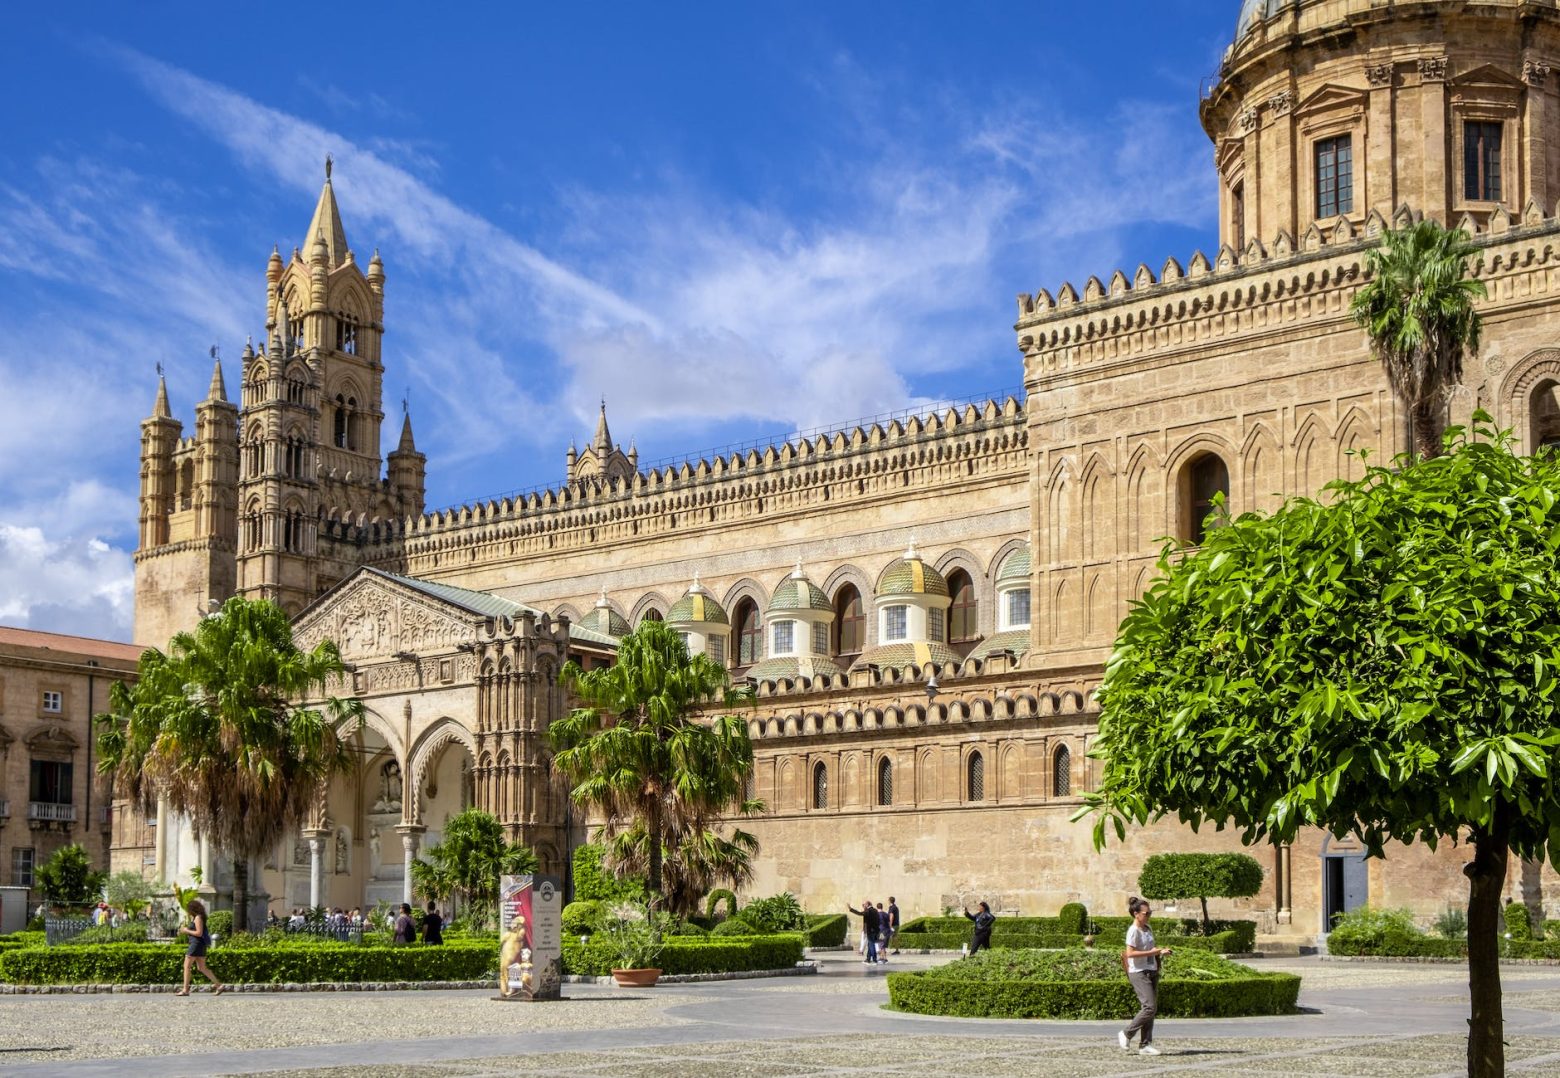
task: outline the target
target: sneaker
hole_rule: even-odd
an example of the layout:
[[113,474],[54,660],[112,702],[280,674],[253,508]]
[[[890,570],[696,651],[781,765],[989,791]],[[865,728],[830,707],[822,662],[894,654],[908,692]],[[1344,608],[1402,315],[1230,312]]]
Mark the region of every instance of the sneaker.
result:
[[1118,1046],[1124,1051],[1131,1051],[1131,1043],[1127,1033],[1124,1031],[1118,1031],[1117,1038]]
[[1143,1045],[1139,1050],[1137,1054],[1147,1056],[1157,1056],[1162,1053],[1150,1043],[1149,1045]]

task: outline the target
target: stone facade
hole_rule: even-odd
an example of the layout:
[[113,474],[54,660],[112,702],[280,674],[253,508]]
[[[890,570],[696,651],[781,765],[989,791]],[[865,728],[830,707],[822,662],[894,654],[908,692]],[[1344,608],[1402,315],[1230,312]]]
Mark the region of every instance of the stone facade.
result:
[[134,678],[140,649],[119,643],[0,626],[0,885],[34,888],[34,870],[62,847],[77,842],[86,849],[96,869],[109,868],[110,838],[129,822],[112,812],[107,785],[95,776],[90,716],[108,709],[110,685]]
[[[362,771],[329,799],[295,851],[279,851],[271,891],[298,905],[297,866],[311,866],[313,895],[355,904],[394,882],[384,850],[364,851],[365,829],[397,833],[408,853],[454,808],[481,803],[552,862],[584,835],[549,781],[537,735],[562,706],[548,679],[559,654],[607,662],[614,627],[664,617],[740,677],[763,674],[749,720],[767,814],[749,826],[763,842],[753,892],[791,889],[820,910],[869,892],[918,914],[986,896],[1000,909],[1047,914],[1072,898],[1112,911],[1132,888],[1143,855],[1170,849],[1235,849],[1234,838],[1157,824],[1096,855],[1086,826],[1068,822],[1093,777],[1094,694],[1124,605],[1147,585],[1163,536],[1194,540],[1216,491],[1239,513],[1318,493],[1335,477],[1359,474],[1361,453],[1406,449],[1404,414],[1346,311],[1380,230],[1427,213],[1474,233],[1487,286],[1486,343],[1450,406],[1455,420],[1482,406],[1519,431],[1526,449],[1560,439],[1560,272],[1560,178],[1551,65],[1560,50],[1560,14],[1551,4],[1265,0],[1243,27],[1202,110],[1224,191],[1220,250],[1020,297],[1017,328],[1026,398],[943,406],[666,466],[644,467],[611,438],[604,405],[593,441],[566,454],[568,481],[556,489],[423,514],[422,462],[405,419],[399,452],[379,456],[383,265],[357,272],[327,179],[311,228],[309,254],[267,268],[268,347],[245,358],[241,480],[211,497],[240,508],[235,554],[200,547],[211,581],[235,562],[234,587],[287,605],[307,640],[329,632],[355,657],[354,688],[372,709]],[[1262,896],[1233,905],[1271,930],[1315,934],[1329,913],[1367,901],[1434,914],[1465,899],[1458,850],[1393,849],[1386,862],[1365,863],[1357,846],[1314,834],[1288,848],[1255,851],[1270,871]],[[138,630],[160,633],[199,612],[201,594],[170,596],[162,559],[179,556],[157,484],[147,488],[138,574]],[[399,614],[367,617],[367,596],[412,602],[455,626],[441,634]],[[322,892],[318,880],[327,839],[360,866]],[[152,477],[166,474],[163,399],[143,445]],[[1513,892],[1537,900],[1538,871],[1513,870]],[[790,598],[816,587],[831,610]],[[522,603],[551,614],[513,621]]]

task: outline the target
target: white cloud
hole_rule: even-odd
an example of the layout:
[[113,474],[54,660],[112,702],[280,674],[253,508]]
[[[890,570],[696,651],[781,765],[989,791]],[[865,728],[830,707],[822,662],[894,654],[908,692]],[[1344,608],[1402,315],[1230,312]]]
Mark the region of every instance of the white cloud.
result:
[[9,625],[129,641],[133,618],[133,568],[130,554],[96,539],[49,539],[40,528],[0,523],[0,620]]

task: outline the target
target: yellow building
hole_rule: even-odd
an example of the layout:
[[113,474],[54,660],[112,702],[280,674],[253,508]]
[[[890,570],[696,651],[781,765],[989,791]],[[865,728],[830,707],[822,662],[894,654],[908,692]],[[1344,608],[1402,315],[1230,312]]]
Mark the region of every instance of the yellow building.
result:
[[[404,863],[458,806],[485,806],[557,870],[582,831],[549,775],[539,735],[563,705],[550,679],[567,652],[606,661],[614,639],[648,616],[662,618],[760,689],[751,718],[765,816],[755,892],[789,888],[820,909],[867,888],[919,913],[983,896],[999,909],[1047,912],[1074,898],[1104,910],[1121,904],[1145,855],[1164,849],[1229,849],[1233,839],[1158,825],[1097,856],[1069,816],[1090,780],[1095,690],[1124,604],[1145,587],[1162,535],[1195,541],[1208,502],[1222,491],[1236,513],[1306,494],[1359,466],[1352,451],[1406,449],[1405,417],[1347,310],[1380,230],[1425,214],[1469,229],[1482,251],[1487,344],[1450,406],[1455,419],[1484,406],[1534,447],[1560,437],[1560,326],[1548,293],[1560,240],[1559,12],[1552,3],[1352,0],[1245,0],[1219,77],[1200,105],[1222,192],[1219,248],[1020,296],[1017,327],[1026,399],[964,402],[647,470],[612,438],[604,410],[589,446],[567,451],[568,481],[556,490],[423,513],[424,462],[405,417],[397,450],[381,455],[385,266],[377,254],[359,270],[328,177],[302,247],[267,264],[267,342],[245,353],[240,408],[226,403],[219,371],[188,442],[160,396],[143,438],[142,546],[137,556],[137,639],[159,641],[229,589],[282,602],[306,643],[327,635],[340,642],[370,715],[358,775],[335,791],[294,849],[279,851],[264,885],[285,902],[357,903],[404,887]],[[1255,851],[1270,871],[1263,895],[1237,905],[1271,931],[1316,934],[1329,913],[1367,900],[1432,914],[1464,899],[1457,852],[1394,849],[1386,863],[1366,864],[1357,845],[1311,836],[1289,848]],[[1514,869],[1512,890],[1538,902],[1538,870]]]

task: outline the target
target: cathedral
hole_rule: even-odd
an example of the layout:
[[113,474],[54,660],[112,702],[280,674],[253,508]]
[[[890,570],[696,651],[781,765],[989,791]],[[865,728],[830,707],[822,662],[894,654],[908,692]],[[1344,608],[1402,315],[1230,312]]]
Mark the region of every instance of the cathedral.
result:
[[[1095,853],[1088,825],[1068,822],[1099,766],[1088,754],[1099,718],[1094,698],[1121,614],[1149,582],[1163,536],[1196,544],[1216,495],[1235,513],[1271,508],[1360,469],[1358,453],[1407,450],[1406,416],[1347,310],[1381,231],[1426,216],[1467,229],[1480,249],[1486,340],[1449,405],[1455,422],[1481,407],[1515,430],[1525,452],[1560,439],[1560,10],[1553,1],[1231,0],[1233,40],[1199,105],[1220,190],[1219,242],[1211,249],[1018,295],[1015,331],[1025,395],[884,416],[770,445],[647,469],[612,436],[604,406],[591,441],[566,451],[567,480],[555,489],[429,513],[409,414],[390,453],[382,445],[387,266],[377,251],[361,265],[327,174],[301,246],[266,263],[264,343],[245,348],[232,399],[219,363],[186,438],[161,385],[143,431],[135,639],[158,646],[229,594],[276,600],[292,617],[302,645],[335,639],[351,669],[339,687],[365,703],[354,772],[331,789],[297,836],[253,871],[278,906],[399,901],[410,892],[406,867],[455,811],[479,805],[560,873],[587,826],[551,770],[544,732],[568,705],[555,679],[562,662],[611,663],[618,640],[646,618],[663,620],[757,691],[747,717],[767,814],[748,825],[761,841],[753,894],[792,890],[810,910],[838,909],[848,896],[894,894],[910,915],[984,898],[998,911],[1051,915],[1066,900],[1118,913],[1146,855],[1161,851],[1238,849],[1235,837],[1159,823]],[[1467,900],[1459,849],[1395,848],[1371,861],[1357,843],[1317,835],[1251,850],[1267,871],[1260,896],[1218,905],[1273,935],[1312,939],[1334,913],[1363,904],[1409,907],[1424,919]],[[153,820],[115,813],[115,866],[219,881],[222,860],[164,810]],[[1510,896],[1540,906],[1551,871],[1513,863]]]

